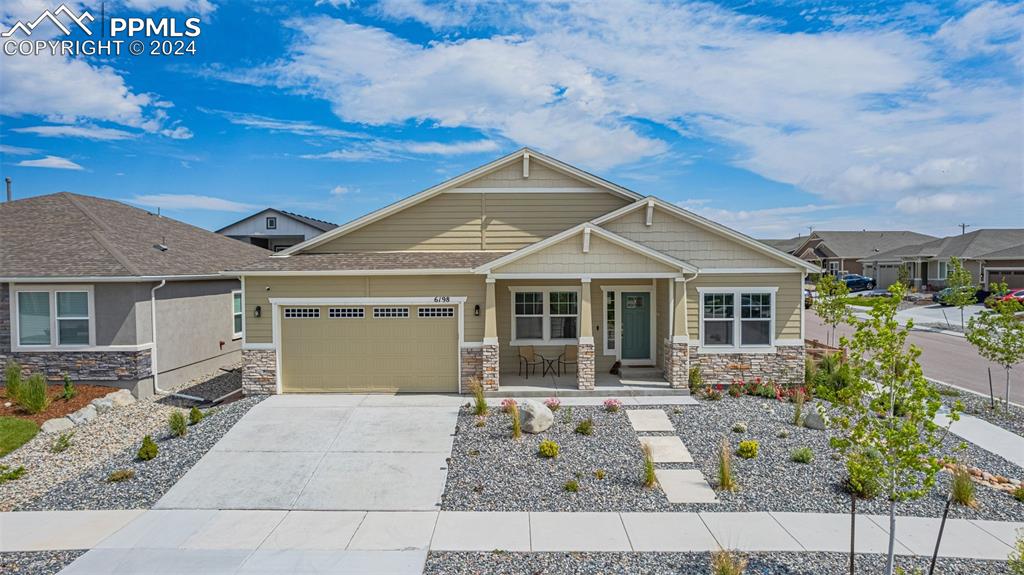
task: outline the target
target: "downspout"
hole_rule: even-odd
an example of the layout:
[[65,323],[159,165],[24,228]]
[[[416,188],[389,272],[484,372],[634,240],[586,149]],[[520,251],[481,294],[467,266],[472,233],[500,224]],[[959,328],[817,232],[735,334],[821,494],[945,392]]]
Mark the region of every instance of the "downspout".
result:
[[160,389],[158,382],[158,365],[157,361],[158,357],[157,333],[156,292],[167,284],[167,279],[162,279],[160,283],[151,289],[151,326],[153,346],[151,352],[151,372],[153,380],[154,392],[161,395],[167,395],[195,401],[202,403],[206,402],[205,398],[170,392]]

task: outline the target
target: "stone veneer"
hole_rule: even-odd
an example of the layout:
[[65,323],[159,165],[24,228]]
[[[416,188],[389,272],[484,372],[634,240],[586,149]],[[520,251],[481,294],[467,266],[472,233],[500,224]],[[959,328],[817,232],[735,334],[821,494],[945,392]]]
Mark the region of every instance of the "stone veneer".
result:
[[595,387],[595,345],[591,343],[581,343],[576,347],[578,348],[577,381],[578,389],[585,390],[593,390]]
[[481,356],[481,362],[482,384],[486,391],[497,391],[499,387],[500,372],[499,369],[499,346],[496,344],[485,344],[480,348]]
[[276,350],[259,350],[243,349],[242,387],[244,395],[277,394],[276,377]]
[[748,353],[693,353],[690,358],[700,366],[703,382],[707,385],[728,385],[739,379],[746,381],[759,377],[765,380],[771,379],[782,385],[802,385],[804,381],[804,361],[805,353],[804,346],[778,346],[775,353],[758,354]]
[[17,352],[6,354],[0,353],[0,363],[12,358],[20,364],[24,374],[43,373],[49,381],[62,381],[66,373],[73,381],[102,382],[134,382],[151,376],[151,351],[147,350],[117,352],[102,351],[90,352]]
[[468,393],[470,392],[468,383],[473,380],[483,381],[483,356],[482,349],[478,347],[461,348],[460,353],[460,388],[462,393]]
[[664,377],[670,383],[673,388],[684,388],[688,386],[688,372],[689,368],[688,347],[687,343],[673,343],[671,339],[665,338],[663,347]]

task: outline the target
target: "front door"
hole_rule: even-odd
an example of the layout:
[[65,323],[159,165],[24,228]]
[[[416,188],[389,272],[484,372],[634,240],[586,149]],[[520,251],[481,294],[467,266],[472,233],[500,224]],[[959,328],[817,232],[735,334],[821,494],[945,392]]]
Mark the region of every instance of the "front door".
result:
[[622,336],[621,359],[626,360],[651,360],[651,349],[650,292],[622,292]]

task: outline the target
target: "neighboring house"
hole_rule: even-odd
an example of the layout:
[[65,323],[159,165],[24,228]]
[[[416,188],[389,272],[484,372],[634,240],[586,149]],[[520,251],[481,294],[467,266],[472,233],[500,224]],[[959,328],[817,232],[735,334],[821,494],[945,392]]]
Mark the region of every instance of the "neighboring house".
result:
[[215,232],[256,246],[276,252],[283,250],[336,228],[336,224],[281,210],[268,208],[220,229]]
[[885,287],[896,281],[896,269],[882,269],[869,273],[864,270],[861,261],[876,254],[902,247],[936,239],[934,237],[909,231],[866,231],[814,231],[801,243],[789,252],[806,261],[818,265],[823,272],[838,276],[849,274],[863,274],[875,278],[880,287]]
[[880,253],[860,260],[869,270],[905,267],[909,278],[917,288],[929,287],[936,289],[944,288],[951,256],[959,258],[971,273],[973,280],[987,289],[991,282],[1005,282],[1011,287],[1024,288],[1024,229],[981,229],[973,232],[910,245]]
[[686,387],[688,367],[699,364],[708,383],[726,383],[758,375],[785,383],[802,382],[804,358],[802,280],[818,268],[658,198],[640,195],[540,153],[525,148],[253,264],[229,269],[243,277],[245,298],[244,387],[247,393],[374,391],[461,392],[474,377],[492,391],[506,378],[518,378],[520,350],[529,345],[553,362],[563,351],[578,352],[577,387],[593,390],[596,372],[606,373],[617,360],[628,366],[657,366],[674,387]]
[[807,238],[807,236],[796,236],[796,237],[785,239],[760,239],[759,241],[773,248],[783,252],[792,254]]
[[65,192],[0,203],[0,365],[13,358],[27,371],[44,373],[50,381],[60,381],[66,373],[75,381],[126,388],[143,397],[153,394],[155,385],[167,389],[240,360],[242,321],[240,279],[221,275],[221,270],[267,256],[268,252],[165,217],[110,200]]

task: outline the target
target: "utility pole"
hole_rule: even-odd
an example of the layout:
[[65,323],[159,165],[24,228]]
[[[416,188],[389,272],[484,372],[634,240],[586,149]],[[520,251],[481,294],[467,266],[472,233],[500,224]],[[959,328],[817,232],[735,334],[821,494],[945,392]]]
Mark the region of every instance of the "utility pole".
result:
[[965,223],[960,223],[962,224],[958,224],[961,229],[961,235],[964,235],[967,227],[970,227],[970,225]]
[[6,188],[6,201],[11,202],[13,198],[12,187],[12,180],[9,176],[5,178]]

